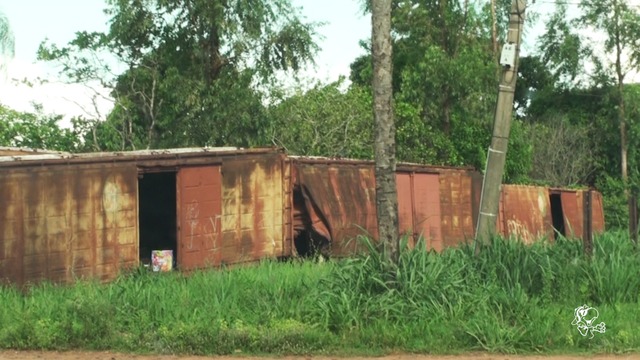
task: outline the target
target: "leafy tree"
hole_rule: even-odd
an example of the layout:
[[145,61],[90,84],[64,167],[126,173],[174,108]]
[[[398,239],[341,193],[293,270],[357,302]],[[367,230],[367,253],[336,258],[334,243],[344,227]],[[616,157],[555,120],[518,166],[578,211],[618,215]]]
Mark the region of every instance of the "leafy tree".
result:
[[554,84],[559,87],[566,88],[571,88],[581,85],[580,76],[584,75],[584,70],[585,62],[593,51],[593,49],[585,43],[577,31],[576,23],[569,20],[567,4],[562,3],[558,3],[555,11],[545,24],[546,32],[540,37],[538,49],[541,55],[537,60],[542,67],[538,69],[547,74],[544,77],[552,82],[547,81],[546,85]]
[[[392,10],[393,48],[393,84],[399,160],[444,165],[471,165],[482,169],[486,159],[486,148],[489,143],[497,90],[497,57],[492,41],[493,21],[490,6],[479,6],[474,2],[451,0],[441,1],[395,0]],[[510,150],[516,154],[507,159],[505,175],[507,181],[521,181],[528,174],[530,162],[530,147],[522,137],[511,143]],[[350,79],[358,86],[370,86],[372,74],[371,55],[367,54],[355,60],[351,65]],[[508,19],[510,0],[500,0],[495,3],[497,19]],[[496,47],[502,42],[507,22],[498,20],[496,24]],[[363,43],[369,50],[371,45]]]
[[[638,101],[637,85],[628,83],[627,73],[638,70],[638,57],[640,53],[637,42],[640,19],[637,9],[630,7],[624,1],[608,0],[604,1],[586,1],[581,3],[580,12],[574,22],[568,19],[566,6],[558,3],[556,12],[546,24],[547,32],[541,37],[539,61],[546,70],[534,72],[540,75],[528,90],[527,106],[524,112],[528,121],[537,122],[558,135],[562,130],[571,129],[562,140],[550,133],[547,141],[561,141],[565,144],[573,143],[570,161],[580,164],[585,157],[591,157],[588,166],[594,171],[582,182],[596,186],[604,192],[606,222],[613,227],[621,225],[620,219],[627,216],[629,210],[619,208],[622,199],[630,195],[629,189],[636,183],[635,169],[639,160],[636,153],[638,127],[637,110],[634,104]],[[553,157],[546,156],[547,166],[559,168]],[[585,34],[599,34],[592,39],[579,35],[578,29]],[[534,158],[540,155],[534,148]],[[586,64],[593,65],[590,71]],[[583,139],[578,143],[575,137]]]
[[8,59],[12,58],[15,54],[15,39],[12,31],[10,25],[8,18],[4,14],[0,12],[0,73],[5,73],[7,64],[8,64]]
[[[627,163],[627,126],[625,116],[624,85],[626,76],[630,70],[639,70],[640,48],[637,44],[637,40],[640,35],[640,15],[625,2],[620,0],[589,0],[581,3],[581,7],[585,13],[581,20],[584,25],[604,32],[606,36],[604,43],[604,51],[613,54],[613,59],[604,59],[613,63],[619,95],[618,100],[618,118],[620,129],[621,161],[621,171],[623,180],[626,181],[628,177]],[[625,63],[623,59],[626,55],[629,60]]]
[[305,92],[299,90],[293,95],[286,98],[269,109],[270,128],[269,135],[273,144],[284,147],[292,154],[350,158],[373,159],[373,132],[372,100],[370,92],[362,87],[354,86],[345,91],[340,90],[345,80],[341,79],[336,82],[324,85],[317,84],[311,89]]
[[[594,51],[594,59],[597,63],[606,64],[599,69],[605,71],[609,69],[614,69],[617,91],[617,121],[619,128],[620,162],[621,179],[626,186],[629,181],[628,161],[629,151],[629,131],[630,125],[625,93],[625,85],[627,74],[631,71],[638,71],[640,67],[640,45],[637,41],[640,36],[640,13],[623,0],[586,0],[579,4],[584,13],[579,22],[586,28],[601,32],[605,35],[603,46],[606,53],[613,56],[599,56]],[[633,206],[630,193],[626,192],[629,203],[629,207]]]
[[[55,60],[63,65],[63,72],[74,82],[98,81],[110,90],[116,104],[105,123],[96,123],[98,138],[95,146],[101,148],[140,148],[203,145],[215,146],[224,145],[248,146],[265,143],[266,139],[263,94],[256,89],[270,81],[275,73],[281,71],[296,71],[312,60],[317,48],[314,42],[316,24],[304,23],[288,0],[107,0],[110,29],[105,33],[80,32],[65,48],[43,44],[39,56],[46,60]],[[126,70],[112,76],[109,66],[91,61],[112,54],[118,62],[126,66]]]
[[535,103],[538,98],[544,97],[547,91],[551,90],[555,90],[555,81],[551,72],[539,56],[526,56],[520,58],[518,68],[518,79],[514,96],[514,107],[516,115],[518,119],[526,119],[531,111],[530,106]]
[[44,114],[41,106],[35,106],[35,112],[19,112],[0,105],[0,146],[25,147],[37,149],[51,150],[72,152],[82,148],[83,144],[79,141],[83,128],[76,126],[70,129],[61,127],[59,124],[63,117],[59,115],[52,115]]

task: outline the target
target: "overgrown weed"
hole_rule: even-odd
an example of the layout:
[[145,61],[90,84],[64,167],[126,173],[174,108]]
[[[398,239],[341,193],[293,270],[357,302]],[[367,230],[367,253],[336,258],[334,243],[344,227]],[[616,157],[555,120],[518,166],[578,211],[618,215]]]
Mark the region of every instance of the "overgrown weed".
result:
[[[496,237],[477,257],[470,243],[438,253],[426,250],[422,240],[411,250],[404,238],[399,260],[396,265],[366,237],[357,239],[366,251],[354,257],[321,263],[265,261],[255,266],[194,272],[187,275],[175,272],[163,274],[138,271],[123,275],[111,283],[79,282],[69,287],[44,283],[33,286],[25,293],[10,287],[0,289],[0,347],[19,349],[108,349],[121,351],[153,353],[230,354],[239,351],[257,354],[380,353],[391,351],[434,353],[454,353],[462,351],[484,351],[504,353],[628,352],[640,350],[640,336],[636,330],[639,318],[640,260],[629,239],[620,233],[607,233],[596,238],[593,258],[585,258],[580,241],[561,238],[552,244],[542,241],[529,245]],[[583,337],[572,324],[574,308],[584,304],[596,307],[608,330],[592,339]]]

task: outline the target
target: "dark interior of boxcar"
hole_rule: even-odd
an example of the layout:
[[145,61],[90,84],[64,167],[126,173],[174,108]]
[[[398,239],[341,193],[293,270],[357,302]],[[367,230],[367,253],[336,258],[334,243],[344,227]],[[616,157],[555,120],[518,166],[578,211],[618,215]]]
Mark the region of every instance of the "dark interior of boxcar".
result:
[[552,193],[550,196],[550,200],[552,219],[554,231],[554,238],[556,239],[560,236],[565,236],[564,216],[562,206],[561,195]]
[[328,256],[330,241],[313,229],[310,217],[305,204],[305,199],[299,186],[295,186],[293,191],[294,205],[294,244],[296,252],[300,257],[314,257],[319,255]]
[[142,264],[149,264],[152,250],[172,250],[174,262],[177,257],[177,213],[176,190],[176,172],[161,172],[159,173],[147,173],[139,175],[139,239],[140,259]]

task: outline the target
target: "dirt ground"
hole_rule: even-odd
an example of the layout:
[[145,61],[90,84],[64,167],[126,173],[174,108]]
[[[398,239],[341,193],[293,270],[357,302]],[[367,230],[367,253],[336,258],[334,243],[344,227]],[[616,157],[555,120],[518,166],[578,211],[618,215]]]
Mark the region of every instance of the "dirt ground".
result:
[[245,357],[241,356],[225,357],[170,356],[141,356],[104,352],[43,352],[21,351],[0,351],[0,360],[25,360],[29,359],[58,360],[123,360],[127,359],[142,360],[259,360],[357,360],[452,360],[516,360],[520,359],[527,360],[581,360],[585,359],[598,360],[640,360],[640,354],[626,355],[580,356],[522,356],[500,355],[476,354],[460,356],[430,356],[408,355],[395,355],[380,357],[350,357],[346,358],[338,357],[324,357],[306,356],[284,357],[277,358],[273,357]]

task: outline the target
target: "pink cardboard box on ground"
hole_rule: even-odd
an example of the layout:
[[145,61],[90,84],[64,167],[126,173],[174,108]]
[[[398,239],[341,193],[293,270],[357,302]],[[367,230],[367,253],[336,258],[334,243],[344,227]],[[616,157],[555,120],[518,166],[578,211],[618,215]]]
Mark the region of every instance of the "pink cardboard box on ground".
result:
[[152,267],[154,272],[167,272],[172,270],[173,260],[173,250],[153,250],[151,255],[152,261]]

